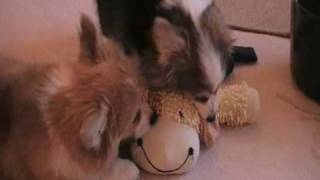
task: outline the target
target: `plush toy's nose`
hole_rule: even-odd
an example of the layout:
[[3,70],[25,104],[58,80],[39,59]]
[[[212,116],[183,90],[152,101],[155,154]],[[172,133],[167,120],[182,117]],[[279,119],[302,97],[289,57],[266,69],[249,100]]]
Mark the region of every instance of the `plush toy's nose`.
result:
[[194,149],[191,147],[190,147],[188,152],[189,156],[192,156],[194,153]]
[[214,115],[210,115],[207,119],[208,122],[211,123],[215,122],[216,118],[216,114],[212,114]]

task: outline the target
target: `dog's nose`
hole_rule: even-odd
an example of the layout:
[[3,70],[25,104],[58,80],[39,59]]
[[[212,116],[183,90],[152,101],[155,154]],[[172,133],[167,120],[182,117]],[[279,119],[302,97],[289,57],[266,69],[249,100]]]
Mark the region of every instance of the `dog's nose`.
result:
[[141,138],[140,137],[137,141],[137,145],[139,146],[143,146],[143,139]]
[[212,114],[214,115],[210,115],[207,119],[208,122],[211,123],[215,122],[216,118],[216,114]]
[[150,125],[153,126],[157,123],[158,119],[158,114],[154,111],[151,116],[150,119]]

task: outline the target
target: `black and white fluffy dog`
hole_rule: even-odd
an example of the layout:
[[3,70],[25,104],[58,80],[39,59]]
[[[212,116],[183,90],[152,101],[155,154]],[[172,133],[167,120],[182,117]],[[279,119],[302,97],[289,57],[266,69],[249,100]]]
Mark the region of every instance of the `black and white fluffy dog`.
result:
[[97,0],[98,13],[100,20],[102,31],[106,37],[114,39],[120,42],[128,55],[137,54],[141,57],[141,70],[150,89],[161,89],[166,88],[179,90],[189,94],[193,97],[197,105],[202,116],[210,121],[214,121],[215,107],[214,98],[219,85],[232,70],[233,66],[231,59],[231,51],[232,41],[228,30],[218,9],[212,0]]

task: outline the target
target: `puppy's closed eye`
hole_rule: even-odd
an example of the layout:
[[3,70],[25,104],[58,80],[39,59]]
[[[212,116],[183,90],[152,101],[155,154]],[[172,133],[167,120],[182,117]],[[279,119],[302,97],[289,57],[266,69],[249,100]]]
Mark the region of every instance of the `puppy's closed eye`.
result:
[[194,98],[196,99],[195,100],[200,103],[203,103],[204,104],[208,102],[209,98],[208,96],[198,96]]
[[217,89],[213,91],[206,91],[198,93],[195,95],[195,101],[199,102],[200,103],[204,104],[208,103],[208,102],[212,96],[213,95],[217,94]]

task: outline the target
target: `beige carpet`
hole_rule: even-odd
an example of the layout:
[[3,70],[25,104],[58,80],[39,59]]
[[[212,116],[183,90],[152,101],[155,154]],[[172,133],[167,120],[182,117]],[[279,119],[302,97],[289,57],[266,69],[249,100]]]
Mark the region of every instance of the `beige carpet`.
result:
[[[252,46],[256,49],[259,60],[258,65],[237,67],[229,83],[245,81],[260,92],[262,104],[260,113],[256,124],[248,127],[223,129],[218,142],[212,149],[201,152],[199,160],[194,170],[182,176],[158,176],[142,173],[142,180],[320,180],[320,107],[304,97],[295,87],[290,76],[289,61],[289,40],[271,36],[239,32],[235,31],[234,35],[238,44]],[[92,0],[30,0],[26,1],[18,0],[0,0],[0,53],[19,58],[42,60],[55,60],[68,61],[76,58],[79,44],[77,34],[80,12],[84,12],[94,16]]]
[[291,11],[290,4],[291,0],[215,0],[217,4],[220,8],[223,13],[228,24],[238,29],[257,32],[265,33],[283,36],[288,36],[290,31],[290,17]]

